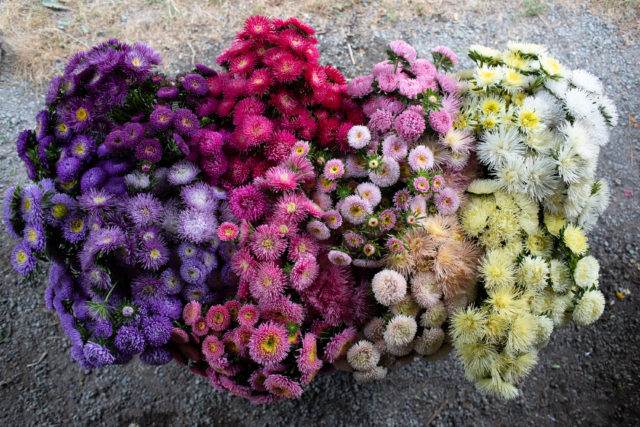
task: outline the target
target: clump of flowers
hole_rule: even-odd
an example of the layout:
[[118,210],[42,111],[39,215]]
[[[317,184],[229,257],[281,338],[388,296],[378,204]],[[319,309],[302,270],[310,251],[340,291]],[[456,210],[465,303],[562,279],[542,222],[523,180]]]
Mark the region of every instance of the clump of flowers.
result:
[[173,322],[181,318],[185,301],[212,303],[235,291],[235,277],[224,263],[230,259],[229,246],[221,244],[215,233],[220,218],[228,217],[225,192],[206,183],[196,157],[189,147],[220,138],[217,133],[203,125],[193,110],[199,98],[208,92],[205,77],[213,72],[204,67],[171,81],[153,69],[161,57],[141,43],[131,46],[112,40],[84,52],[76,53],[66,66],[64,75],[53,78],[47,97],[47,108],[37,115],[36,129],[22,132],[18,138],[17,149],[33,182],[25,187],[12,187],[5,194],[4,220],[8,233],[21,240],[11,254],[13,266],[21,275],[30,276],[39,261],[51,261],[50,284],[45,293],[47,307],[57,313],[64,331],[71,338],[73,358],[85,369],[128,362],[137,353],[144,363],[156,365],[171,361],[170,340]]
[[267,169],[287,159],[294,144],[299,140],[314,141],[319,148],[347,147],[346,135],[354,124],[359,124],[364,120],[361,110],[344,94],[346,80],[336,68],[319,64],[319,54],[313,28],[295,18],[284,20],[252,15],[246,22],[243,30],[238,33],[234,42],[218,56],[217,61],[226,71],[208,78],[209,95],[202,102],[202,107],[214,121],[223,124],[224,160],[203,165],[203,169],[212,182],[219,183],[228,189],[246,184],[263,175]]
[[548,212],[536,201],[521,193],[509,194],[503,191],[486,192],[483,182],[471,184],[469,191],[483,193],[474,195],[462,213],[462,222],[467,235],[476,237],[486,251],[478,266],[486,295],[477,306],[461,310],[454,314],[451,321],[451,333],[457,356],[465,368],[467,377],[475,382],[480,390],[511,399],[519,394],[516,382],[528,374],[537,362],[538,351],[546,345],[554,328],[565,326],[571,321],[579,325],[587,325],[597,320],[603,312],[605,300],[598,288],[599,262],[588,253],[588,243],[583,229],[562,216]]
[[458,128],[472,126],[480,136],[477,151],[478,158],[501,189],[510,193],[523,193],[533,200],[543,203],[545,210],[553,214],[561,215],[587,229],[591,228],[608,204],[609,189],[607,183],[594,177],[600,148],[609,142],[609,128],[617,124],[617,111],[611,99],[605,95],[603,85],[599,79],[585,70],[570,70],[553,58],[544,46],[521,43],[510,43],[507,50],[502,52],[479,46],[471,46],[469,55],[477,67],[467,74],[467,84],[463,111],[457,123]]

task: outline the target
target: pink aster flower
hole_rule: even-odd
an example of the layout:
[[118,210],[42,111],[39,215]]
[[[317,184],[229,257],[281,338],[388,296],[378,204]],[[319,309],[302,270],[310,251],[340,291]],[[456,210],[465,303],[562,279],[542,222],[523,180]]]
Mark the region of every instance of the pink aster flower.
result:
[[413,198],[410,204],[410,210],[413,214],[417,216],[424,215],[426,214],[426,200],[427,200],[424,196],[418,195]]
[[224,345],[215,335],[209,335],[205,337],[202,343],[202,352],[207,362],[216,360],[220,358],[224,353]]
[[247,326],[254,326],[258,322],[259,318],[259,312],[256,306],[251,304],[244,304],[240,309],[238,313],[238,321],[240,325]]
[[398,88],[400,81],[397,74],[393,73],[393,66],[391,66],[391,72],[387,73],[382,73],[376,76],[376,81],[377,79],[379,89],[384,92],[389,93],[393,92]]
[[409,165],[413,171],[421,171],[428,170],[432,168],[434,163],[434,158],[433,153],[427,146],[419,145],[411,150],[408,157],[408,161]]
[[436,75],[437,71],[436,67],[432,63],[426,59],[416,59],[411,66],[411,71],[417,76],[433,77]]
[[346,161],[346,166],[347,176],[355,178],[364,177],[368,176],[368,171],[365,169],[366,161],[364,158],[352,155],[348,155]]
[[432,54],[435,53],[442,55],[448,59],[454,67],[457,63],[458,61],[457,55],[449,48],[445,46],[438,46],[432,49],[431,50]]
[[195,320],[192,325],[192,332],[198,337],[206,336],[209,330],[206,320],[204,317],[201,316],[196,319]]
[[410,99],[417,99],[417,97],[422,91],[422,85],[418,80],[414,79],[407,79],[399,81],[399,93],[405,96]]
[[332,159],[325,163],[324,171],[324,175],[327,179],[331,180],[335,180],[342,177],[345,172],[345,168],[343,162],[339,159]]
[[225,302],[224,307],[228,312],[232,319],[233,318],[237,318],[238,313],[240,308],[241,308],[242,304],[240,301],[234,300],[230,300],[230,301]]
[[324,351],[323,359],[329,363],[333,363],[342,357],[345,356],[348,350],[357,338],[357,331],[354,327],[350,327],[331,338]]
[[352,260],[350,256],[348,254],[341,251],[336,250],[332,250],[328,253],[328,257],[329,261],[336,265],[342,266],[346,266],[350,264],[351,264]]
[[371,74],[375,77],[376,77],[382,74],[393,74],[394,72],[394,64],[390,63],[390,62],[386,60],[381,62],[380,62],[375,65],[374,66]]
[[426,128],[426,123],[422,114],[413,109],[407,109],[395,118],[395,128],[401,138],[407,141],[412,141],[418,138]]
[[[281,296],[277,298],[260,304],[261,317],[267,320],[271,320],[286,325],[290,323],[301,324],[304,320],[304,314],[302,306],[291,301],[288,296]],[[289,340],[290,344],[295,341],[295,337],[290,335]]]
[[393,229],[396,223],[397,219],[396,214],[391,209],[387,209],[380,213],[379,218],[380,225],[381,229],[385,231]]
[[368,125],[371,130],[375,132],[382,133],[386,132],[392,128],[394,119],[394,115],[389,111],[385,109],[377,109],[371,116]]
[[307,333],[302,340],[302,345],[296,358],[298,369],[303,373],[315,373],[321,368],[323,364],[322,360],[318,357],[316,336],[312,333]]
[[314,281],[317,277],[319,272],[319,267],[314,257],[309,256],[303,257],[297,260],[291,272],[290,276],[291,286],[298,291],[302,291],[308,288]]
[[228,376],[223,375],[219,377],[221,385],[227,390],[231,393],[239,397],[244,397],[248,398],[252,395],[251,390],[249,387],[241,385],[237,383]]
[[392,158],[388,157],[382,157],[382,164],[377,168],[369,172],[369,179],[375,184],[381,187],[388,187],[396,183],[400,177],[400,166],[398,162]]
[[337,229],[342,225],[343,219],[342,221],[342,216],[340,214],[337,210],[328,210],[323,216],[323,220],[325,220],[327,224],[327,226],[331,229]]
[[357,149],[361,149],[367,146],[371,139],[371,135],[369,129],[365,126],[353,126],[349,131],[347,135],[348,144],[353,148]]
[[305,156],[309,153],[310,147],[309,143],[305,141],[297,141],[292,148],[291,153],[293,155],[298,156],[300,157]]
[[363,249],[363,253],[368,257],[375,255],[376,251],[376,249],[374,245],[370,243],[368,243],[364,245]]
[[404,245],[402,241],[395,237],[392,237],[388,239],[386,244],[389,249],[392,253],[398,253],[403,251],[404,249]]
[[183,313],[182,317],[186,324],[192,326],[195,322],[200,316],[201,312],[201,306],[199,302],[195,301],[191,301],[184,306]]
[[346,91],[348,95],[354,98],[359,98],[363,97],[367,95],[373,91],[372,84],[373,80],[373,76],[368,75],[366,76],[361,76],[357,77],[350,81],[346,88]]
[[329,178],[324,175],[323,175],[318,178],[317,182],[317,186],[318,190],[325,193],[329,193],[333,191],[337,188],[337,182],[334,180],[329,179]]
[[360,235],[354,232],[349,232],[344,236],[345,244],[351,248],[355,249],[360,247],[364,242],[364,238]]
[[435,91],[438,89],[437,84],[437,83],[434,77],[426,76],[419,76],[416,80],[418,81],[421,86],[421,88],[422,92],[426,92],[430,89]]
[[231,269],[240,279],[245,280],[250,280],[254,272],[257,265],[256,261],[251,254],[250,249],[245,247],[235,252],[232,257],[231,262]]
[[273,261],[279,258],[286,249],[287,247],[287,242],[281,237],[278,229],[272,225],[263,224],[257,227],[254,233],[251,237],[251,241],[249,247],[258,260],[263,261]]
[[292,190],[296,188],[301,177],[299,173],[295,172],[288,167],[284,166],[276,166],[268,169],[262,178],[261,177],[255,180],[256,185],[263,189],[282,192]]
[[234,215],[240,220],[255,221],[259,219],[266,213],[268,206],[268,202],[266,196],[254,185],[246,185],[232,190],[229,197],[229,205]]
[[289,245],[288,257],[290,261],[297,261],[302,258],[309,257],[316,257],[319,251],[319,247],[316,239],[307,234],[300,234],[302,235],[297,235],[291,238]]
[[283,375],[273,374],[268,376],[264,383],[265,388],[274,395],[291,399],[296,399],[300,397],[303,391],[303,390],[299,383]]
[[375,208],[380,202],[382,198],[381,191],[379,187],[374,184],[369,182],[359,184],[356,188],[356,194],[368,202],[372,208]]
[[444,177],[441,175],[437,175],[432,178],[431,183],[431,188],[434,192],[438,192],[444,187],[445,183]]
[[327,240],[330,236],[330,231],[326,224],[321,221],[317,220],[311,220],[307,225],[306,229],[308,233],[312,235],[318,240]]
[[420,176],[413,179],[413,186],[415,190],[421,193],[425,193],[430,190],[429,189],[429,182],[427,178],[422,176]]
[[218,227],[217,234],[221,241],[230,241],[234,240],[237,236],[239,232],[239,228],[235,224],[228,222],[224,222]]
[[251,338],[249,342],[249,355],[255,361],[263,365],[271,365],[280,362],[285,359],[289,351],[290,347],[288,340],[288,333],[284,326],[269,322],[258,326]]
[[406,143],[395,135],[391,134],[386,136],[382,144],[382,150],[383,156],[392,158],[397,161],[403,161],[407,155],[408,148]]
[[394,194],[393,201],[396,209],[402,211],[407,210],[410,204],[412,197],[408,190],[404,189],[400,190]]
[[458,196],[456,192],[450,188],[445,188],[434,196],[434,201],[439,212],[444,215],[450,215],[456,212],[459,206],[460,201]]
[[254,275],[249,284],[249,288],[252,296],[258,300],[267,300],[274,299],[281,294],[284,289],[286,284],[284,274],[281,269],[274,262],[266,262],[258,265]]
[[206,315],[206,321],[209,328],[214,331],[218,332],[223,331],[229,326],[231,319],[229,314],[225,307],[221,305],[217,305],[209,308]]
[[239,129],[242,136],[246,142],[247,145],[251,147],[260,145],[270,139],[273,128],[273,124],[267,117],[256,115],[248,116],[242,121]]
[[417,54],[415,49],[408,43],[402,40],[394,40],[389,45],[390,49],[397,55],[402,57],[411,63],[416,60]]
[[431,111],[429,115],[429,123],[433,130],[441,134],[445,134],[451,129],[452,125],[452,120],[449,114],[446,109],[442,109],[438,111]]
[[276,203],[275,212],[277,217],[289,222],[293,224],[297,224],[305,218],[307,214],[305,207],[306,206],[307,198],[299,194],[291,193],[286,193],[280,197]]
[[340,208],[340,211],[344,219],[353,224],[358,225],[364,223],[367,219],[368,215],[372,214],[373,210],[369,202],[358,196],[354,195],[345,198],[343,203]]

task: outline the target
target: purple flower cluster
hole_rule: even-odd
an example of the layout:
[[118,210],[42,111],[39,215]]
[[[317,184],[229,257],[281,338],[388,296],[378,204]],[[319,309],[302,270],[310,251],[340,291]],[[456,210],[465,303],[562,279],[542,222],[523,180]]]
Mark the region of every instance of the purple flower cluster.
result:
[[233,254],[233,245],[221,243],[216,234],[219,223],[232,218],[225,191],[207,184],[199,164],[199,153],[189,148],[204,138],[222,141],[214,126],[202,128],[200,120],[192,111],[208,90],[203,76],[197,71],[173,81],[152,72],[161,57],[141,43],[130,46],[111,40],[88,51],[75,54],[66,66],[64,75],[53,79],[47,98],[47,108],[37,115],[36,129],[22,132],[17,141],[18,153],[34,183],[24,188],[12,187],[5,194],[3,219],[10,236],[22,239],[12,252],[12,265],[21,275],[29,276],[40,260],[51,260],[50,285],[46,292],[47,307],[56,312],[72,342],[72,356],[85,369],[128,362],[136,353],[147,364],[163,364],[171,361],[170,342],[172,322],[180,318],[186,302],[213,303],[235,293],[237,279],[228,262]]

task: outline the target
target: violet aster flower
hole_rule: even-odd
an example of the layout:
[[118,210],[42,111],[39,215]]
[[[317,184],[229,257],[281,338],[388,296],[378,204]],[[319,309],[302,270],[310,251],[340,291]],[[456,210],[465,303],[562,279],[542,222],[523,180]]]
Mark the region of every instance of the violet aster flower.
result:
[[213,213],[209,211],[205,212],[191,208],[188,208],[180,213],[178,223],[178,233],[184,238],[195,243],[203,243],[213,239],[216,235],[217,225],[218,227],[217,221]]
[[41,110],[36,116],[36,121],[35,136],[37,141],[41,141],[44,137],[48,136],[48,129],[50,121],[50,113],[46,110]]
[[157,270],[169,261],[170,253],[166,246],[158,240],[153,240],[151,241],[145,242],[137,249],[136,254],[138,262],[147,270]]
[[116,199],[112,194],[102,190],[90,189],[89,191],[78,198],[78,203],[81,208],[91,211],[101,211],[107,208],[112,207],[116,203]]
[[122,130],[114,130],[107,135],[104,142],[105,146],[109,149],[110,152],[116,153],[128,148],[130,148],[129,144],[130,142],[127,137],[127,134]]
[[154,138],[149,138],[141,141],[136,147],[135,153],[137,158],[142,161],[147,161],[153,163],[158,163],[162,158],[163,153],[162,146],[158,140]]
[[125,124],[122,130],[125,136],[125,145],[129,147],[135,146],[141,139],[144,135],[144,127],[139,123],[130,122]]
[[199,127],[199,122],[197,116],[188,109],[179,109],[175,114],[173,124],[175,128],[180,135],[184,137],[192,137],[198,131]]
[[195,74],[191,73],[186,75],[182,83],[185,89],[190,93],[197,96],[203,96],[208,93],[208,89],[206,80],[199,74]]
[[40,252],[44,250],[46,244],[46,240],[45,231],[42,222],[38,222],[36,223],[27,223],[24,228],[23,233],[23,240],[32,250],[36,252]]
[[162,131],[167,129],[172,125],[174,117],[173,111],[169,108],[162,106],[164,107],[155,108],[150,117],[150,123],[153,128],[159,131]]
[[142,303],[150,304],[162,294],[161,289],[162,287],[159,279],[152,276],[142,276],[135,279],[131,282],[131,291],[134,299]]
[[100,367],[113,364],[115,357],[111,354],[107,348],[98,344],[94,342],[88,342],[84,345],[83,350],[84,356],[88,362],[94,367]]
[[167,343],[170,338],[172,326],[171,320],[165,316],[155,315],[142,319],[142,331],[147,343],[152,346],[161,346]]
[[150,194],[146,193],[141,193],[131,198],[130,198],[126,205],[126,211],[131,219],[136,225],[141,226],[159,221],[162,214],[163,208],[161,203],[157,198]]
[[166,349],[162,347],[147,347],[145,351],[140,355],[140,360],[144,363],[148,365],[156,366],[163,365],[169,363],[172,359],[171,353]]
[[58,75],[52,78],[49,84],[45,98],[45,104],[50,107],[56,100],[60,91],[62,83],[62,76]]
[[194,164],[186,160],[182,160],[172,166],[169,170],[167,177],[169,183],[176,186],[189,184],[195,179],[200,172],[200,169]]
[[172,295],[179,294],[183,287],[184,283],[177,272],[173,268],[169,268],[164,270],[160,276],[160,280],[162,285],[162,290],[165,294]]
[[171,86],[167,86],[160,88],[157,92],[157,97],[161,99],[173,99],[179,94],[179,90],[177,87]]
[[180,269],[180,275],[184,281],[190,284],[199,284],[203,283],[206,277],[206,267],[202,263],[195,259],[191,259],[183,262]]
[[33,255],[31,250],[27,244],[21,241],[13,250],[11,254],[11,261],[14,268],[18,273],[24,276],[28,275],[35,267],[37,262],[36,258]]
[[118,331],[114,340],[114,344],[118,351],[128,355],[139,354],[144,350],[146,344],[143,334],[138,328],[129,326],[123,326]]
[[43,196],[41,189],[36,185],[29,185],[21,192],[20,209],[23,219],[28,222],[38,222],[42,217],[43,213],[41,201]]
[[16,200],[19,200],[19,195],[17,192],[17,186],[10,186],[5,192],[4,198],[3,213],[3,220],[5,227],[7,231],[12,237],[17,239],[20,238],[20,227],[15,225],[17,220],[19,219],[16,211],[13,205]]
[[181,191],[181,196],[187,206],[197,210],[206,211],[214,210],[217,206],[218,202],[214,195],[211,187],[204,183],[198,183],[185,187],[183,187]]
[[165,316],[170,319],[175,320],[179,319],[182,313],[183,303],[179,297],[173,296],[166,296],[156,299],[151,305],[151,311],[159,315]]
[[71,182],[77,178],[82,167],[82,161],[75,157],[65,157],[58,162],[56,166],[56,171],[57,175],[62,182]]
[[[80,183],[81,192],[85,193],[93,189],[97,189],[101,188],[106,181],[108,177],[106,173],[102,168],[98,167],[94,167],[85,171],[81,178]],[[104,190],[111,193],[108,189]]]

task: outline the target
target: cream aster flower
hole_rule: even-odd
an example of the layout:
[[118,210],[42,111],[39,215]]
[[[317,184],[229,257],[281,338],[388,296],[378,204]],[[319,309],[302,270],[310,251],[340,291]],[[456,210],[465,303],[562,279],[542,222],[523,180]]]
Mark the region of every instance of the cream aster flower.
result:
[[475,69],[474,74],[474,79],[478,88],[483,89],[493,86],[499,83],[502,78],[504,71],[503,67],[495,67],[484,65],[483,66]]
[[528,288],[538,291],[543,289],[547,285],[547,281],[549,277],[549,268],[544,258],[527,256],[521,262],[518,272],[518,281]]
[[546,47],[542,45],[530,43],[524,43],[511,41],[507,43],[507,48],[510,50],[519,52],[526,55],[546,56],[549,53]]
[[597,290],[586,292],[578,302],[575,307],[573,313],[573,319],[576,324],[581,325],[587,325],[596,321],[602,314],[604,310],[605,299],[602,293]]
[[540,60],[540,66],[542,70],[553,76],[557,76],[564,77],[570,72],[561,64],[553,58],[545,55]]
[[417,329],[417,324],[415,318],[404,315],[396,315],[388,322],[384,335],[385,342],[390,345],[400,347],[410,344],[414,339]]
[[571,285],[571,273],[569,267],[563,262],[553,258],[550,262],[549,276],[550,276],[552,288],[555,292],[562,293],[566,292],[570,289]]
[[353,372],[353,376],[356,381],[361,382],[368,382],[380,380],[386,376],[387,372],[387,368],[381,366],[377,366],[367,371],[357,371]]
[[362,340],[352,346],[347,353],[347,361],[353,368],[360,371],[364,371],[372,369],[377,365],[380,359],[380,353],[370,341]]
[[375,342],[383,339],[384,329],[385,331],[385,321],[379,317],[375,317],[367,323],[364,328],[363,333],[365,337],[373,342]]
[[378,302],[383,305],[388,306],[398,303],[406,296],[407,284],[405,278],[399,273],[395,271],[386,269],[379,272],[372,278],[372,288],[375,297]]
[[574,272],[574,278],[576,285],[582,288],[587,288],[597,283],[600,265],[596,258],[590,255],[580,259],[577,263]]
[[500,188],[500,184],[497,180],[487,179],[479,179],[471,182],[471,183],[467,189],[468,192],[475,194],[490,194],[496,192]]
[[424,330],[423,334],[414,341],[414,349],[418,354],[426,356],[431,355],[435,353],[441,348],[444,341],[445,335],[444,331],[438,327],[433,327]]
[[441,327],[446,320],[448,315],[446,308],[442,302],[438,302],[422,314],[420,318],[420,326],[427,328]]
[[524,166],[524,173],[522,177],[523,181],[523,190],[533,199],[542,200],[546,197],[552,194],[557,185],[558,177],[556,173],[554,159],[544,156],[528,157]]

